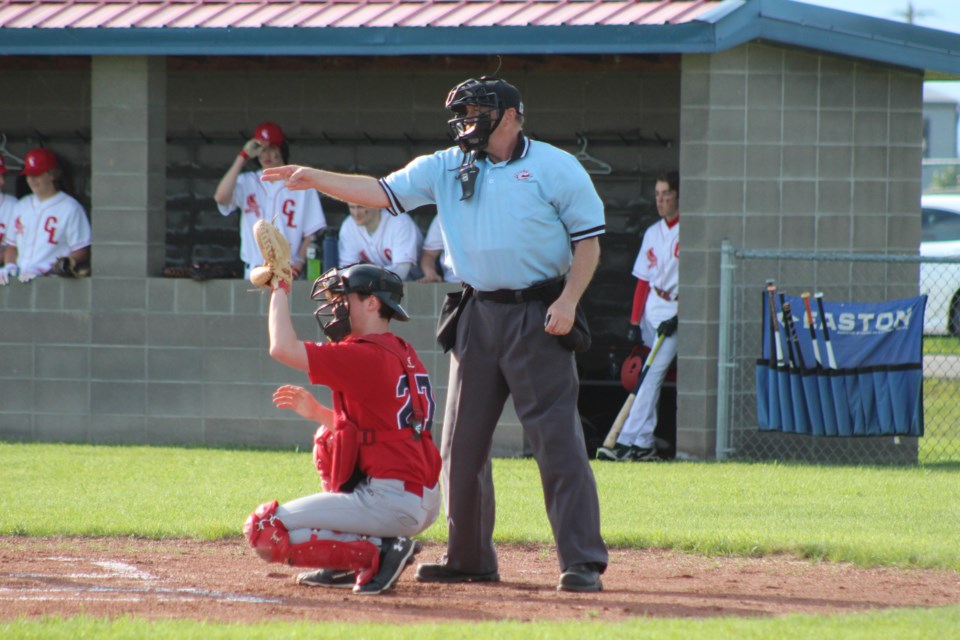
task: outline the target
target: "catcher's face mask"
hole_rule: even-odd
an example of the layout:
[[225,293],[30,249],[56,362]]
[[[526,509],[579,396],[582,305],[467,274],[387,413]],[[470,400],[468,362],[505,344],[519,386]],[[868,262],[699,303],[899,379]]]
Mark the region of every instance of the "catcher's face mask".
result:
[[349,303],[344,288],[344,283],[339,270],[335,267],[322,275],[315,281],[311,295],[311,300],[322,303],[314,314],[323,332],[331,342],[339,342],[348,336],[352,330],[349,313]]
[[399,276],[381,267],[368,264],[355,264],[340,268],[333,268],[324,273],[315,281],[311,297],[315,301],[324,303],[314,313],[325,334],[332,341],[342,341],[352,330],[349,314],[350,310],[347,294],[358,293],[362,299],[369,295],[376,296],[384,306],[390,310],[392,319],[407,321],[410,316],[400,304],[403,294],[403,284]]
[[523,116],[524,107],[520,92],[513,85],[499,78],[485,76],[478,79],[469,79],[459,84],[450,91],[444,106],[456,115],[448,121],[448,126],[453,137],[464,153],[485,149],[491,135],[498,127],[507,109],[514,108],[519,116]]

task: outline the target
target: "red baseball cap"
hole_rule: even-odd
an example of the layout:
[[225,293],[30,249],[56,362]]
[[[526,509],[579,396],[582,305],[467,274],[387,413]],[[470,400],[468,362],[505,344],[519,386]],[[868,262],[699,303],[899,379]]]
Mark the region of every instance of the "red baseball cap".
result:
[[254,138],[262,143],[278,147],[284,142],[285,138],[283,131],[280,126],[272,122],[263,122],[256,127],[254,134]]
[[36,148],[29,151],[26,156],[24,162],[24,167],[20,174],[28,176],[39,176],[57,167],[57,162],[55,154],[50,150],[43,148]]

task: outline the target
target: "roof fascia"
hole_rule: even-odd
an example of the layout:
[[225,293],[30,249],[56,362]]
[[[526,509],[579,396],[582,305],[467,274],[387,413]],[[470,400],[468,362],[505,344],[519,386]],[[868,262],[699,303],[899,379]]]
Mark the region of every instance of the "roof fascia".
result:
[[594,26],[554,26],[433,28],[422,27],[300,29],[283,28],[101,29],[4,29],[0,45],[0,54],[7,55],[324,55],[357,56],[516,54],[659,54],[709,52],[715,51],[713,27],[706,23],[693,21],[676,25]]

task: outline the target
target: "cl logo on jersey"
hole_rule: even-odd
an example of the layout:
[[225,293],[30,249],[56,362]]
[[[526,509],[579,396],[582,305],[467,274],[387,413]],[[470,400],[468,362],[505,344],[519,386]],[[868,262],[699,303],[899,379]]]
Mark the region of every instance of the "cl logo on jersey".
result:
[[392,263],[392,250],[389,248],[385,248],[384,251],[384,255],[387,261],[391,263]]
[[673,254],[675,258],[679,258],[679,243],[676,243],[674,246]]
[[657,258],[652,247],[648,251],[646,255],[647,260],[648,264],[648,268],[655,268],[658,262]]
[[529,180],[533,177],[531,173],[526,169],[521,169],[514,177],[519,181],[525,181]]

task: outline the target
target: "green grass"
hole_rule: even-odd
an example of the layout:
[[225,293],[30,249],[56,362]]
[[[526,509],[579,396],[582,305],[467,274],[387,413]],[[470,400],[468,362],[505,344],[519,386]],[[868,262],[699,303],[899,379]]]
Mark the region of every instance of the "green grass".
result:
[[[960,521],[960,502],[953,498],[960,479],[959,465],[908,467],[838,467],[791,464],[693,463],[632,465],[594,463],[600,493],[604,537],[612,547],[659,547],[701,554],[754,556],[778,553],[876,566],[942,567],[960,571],[960,545],[956,544],[956,523]],[[239,538],[243,518],[259,504],[273,498],[284,501],[316,490],[318,485],[308,452],[0,443],[0,534],[94,536],[194,537],[198,539]],[[0,624],[1,638],[297,638],[301,637],[390,638],[581,638],[585,637],[648,638],[802,638],[951,637],[960,626],[960,607],[887,611],[849,616],[791,616],[771,618],[641,619],[620,625],[595,622],[529,624],[517,622],[441,625],[403,625],[283,623],[243,626],[182,621],[148,622],[138,619],[103,620],[86,618],[26,620]],[[494,465],[498,504],[497,541],[552,544],[534,461],[497,459]],[[443,542],[447,531],[439,522],[421,536]]]
[[925,433],[919,440],[919,461],[924,464],[947,461],[960,462],[960,379],[936,378],[924,378],[923,385],[924,417]]
[[952,336],[924,336],[923,341],[923,353],[926,355],[960,355],[960,337]]
[[319,638],[397,640],[492,638],[499,640],[582,640],[589,638],[688,640],[713,640],[720,638],[792,640],[806,638],[843,638],[847,640],[874,640],[878,638],[894,638],[901,640],[954,637],[960,624],[960,606],[935,609],[899,609],[845,616],[819,616],[797,615],[760,619],[737,618],[683,619],[640,619],[627,623],[605,624],[599,622],[547,623],[536,624],[517,622],[400,625],[368,624],[360,625],[274,622],[252,625],[235,625],[170,621],[150,621],[127,618],[108,620],[85,618],[18,621],[8,624],[0,623],[0,637],[11,640],[43,639],[48,640],[75,640],[93,638],[100,640],[138,639],[205,640],[233,639],[252,640],[282,640],[298,638]]
[[[960,501],[943,499],[956,493],[960,474],[958,467],[830,467],[803,465],[729,463],[684,463],[653,465],[593,464],[601,496],[603,535],[611,546],[669,548],[704,554],[757,555],[786,552],[805,557],[849,561],[859,564],[960,568],[960,545],[956,545],[956,523],[960,522]],[[307,452],[258,451],[36,444],[0,444],[0,534],[219,538],[239,536],[242,521],[258,504],[275,498],[284,501],[316,491],[319,486]],[[533,460],[497,459],[494,466],[498,502],[497,541],[552,544],[537,469]],[[446,540],[446,528],[440,521],[424,533],[426,540]]]

